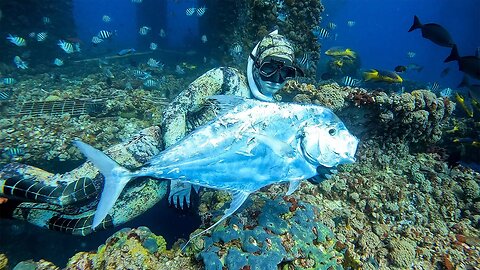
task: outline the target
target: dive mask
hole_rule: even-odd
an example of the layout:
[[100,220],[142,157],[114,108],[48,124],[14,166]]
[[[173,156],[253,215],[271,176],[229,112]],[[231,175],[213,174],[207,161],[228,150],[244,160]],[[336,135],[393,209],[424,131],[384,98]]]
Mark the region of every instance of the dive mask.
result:
[[287,80],[292,79],[298,76],[304,76],[304,72],[299,68],[290,64],[285,61],[279,59],[271,58],[261,63],[261,64],[256,61],[255,64],[258,70],[262,80],[277,83],[282,83]]

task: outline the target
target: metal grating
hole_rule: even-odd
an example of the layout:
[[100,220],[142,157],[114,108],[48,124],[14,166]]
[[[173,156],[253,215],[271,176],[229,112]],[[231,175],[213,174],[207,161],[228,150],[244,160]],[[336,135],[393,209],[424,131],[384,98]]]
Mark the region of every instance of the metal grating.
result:
[[105,105],[103,100],[62,100],[60,101],[42,101],[26,102],[22,104],[18,112],[12,112],[11,115],[18,116],[28,116],[32,117],[51,116],[59,116],[67,113],[72,116],[77,117],[83,115],[90,114],[90,115],[99,113],[96,107]]

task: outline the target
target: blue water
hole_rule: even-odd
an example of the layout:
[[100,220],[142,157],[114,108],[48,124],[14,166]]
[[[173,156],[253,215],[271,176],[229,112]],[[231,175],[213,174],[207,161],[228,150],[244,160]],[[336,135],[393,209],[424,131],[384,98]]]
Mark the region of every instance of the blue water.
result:
[[[351,0],[347,1],[323,0],[326,10],[322,24],[326,26],[329,21],[337,24],[337,29],[332,33],[338,33],[337,41],[325,39],[322,46],[323,51],[332,46],[342,46],[349,47],[357,51],[361,58],[363,69],[375,68],[388,70],[392,70],[398,65],[406,65],[410,63],[414,63],[424,67],[423,71],[419,73],[414,71],[403,75],[406,79],[440,83],[441,87],[448,87],[455,88],[459,83],[463,75],[458,69],[457,62],[443,63],[444,59],[450,54],[450,48],[441,47],[422,37],[419,29],[412,32],[408,32],[413,22],[413,18],[416,14],[422,23],[438,23],[448,30],[457,45],[461,56],[472,55],[480,44],[480,2],[476,0],[451,1],[443,0],[424,0],[420,1],[412,0]],[[441,71],[446,67],[450,67],[452,71],[444,78],[440,78]],[[415,57],[410,59],[405,55],[409,50],[416,53]],[[349,19],[356,22],[355,26],[350,27],[346,24]]]
[[[138,40],[137,40],[139,28],[137,22],[137,6],[129,1],[115,1],[114,6],[111,0],[76,0],[74,3],[74,18],[78,37],[89,47],[91,46],[90,42],[93,36],[97,35],[100,30],[105,30],[113,32],[116,31],[117,33],[113,38],[115,42],[115,49],[123,48],[138,47]],[[111,17],[111,22],[105,23],[102,19],[103,14]]]
[[[110,50],[119,50],[125,48],[135,48],[137,51],[148,50],[150,43],[154,42],[160,45],[165,49],[188,49],[200,39],[199,32],[198,16],[185,17],[185,9],[192,7],[198,7],[203,6],[195,0],[177,1],[145,1],[140,4],[132,3],[131,1],[93,0],[74,0],[74,18],[77,29],[78,37],[86,44],[88,48],[92,48],[91,39],[101,30],[116,32],[109,45]],[[139,35],[138,30],[143,26],[149,26],[151,30],[148,35],[144,36]],[[111,22],[107,23],[102,20],[103,15],[107,15],[111,17]],[[165,32],[167,37],[162,38],[159,34],[162,28]]]

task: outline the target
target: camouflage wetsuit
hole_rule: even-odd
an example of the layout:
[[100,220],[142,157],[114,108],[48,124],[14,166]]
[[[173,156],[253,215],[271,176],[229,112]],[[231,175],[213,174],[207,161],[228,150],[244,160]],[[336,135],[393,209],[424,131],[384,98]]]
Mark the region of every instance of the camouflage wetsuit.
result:
[[[31,166],[15,163],[5,166],[0,172],[0,197],[12,198],[23,202],[11,208],[8,214],[14,218],[27,221],[38,226],[77,235],[86,235],[92,232],[91,225],[98,200],[97,196],[103,185],[103,177],[90,162],[85,162],[82,166],[63,174],[53,174]],[[161,127],[154,126],[143,130],[128,141],[109,148],[106,152],[121,165],[131,169],[141,166],[166,147],[173,144],[185,136],[189,131],[213,118],[214,113],[208,110],[209,106],[203,106],[207,96],[224,94],[250,97],[250,91],[247,85],[245,77],[235,68],[216,68],[207,72],[190,84],[188,88],[180,93],[166,108],[164,112]],[[166,194],[168,182],[155,180],[147,178],[142,178],[129,183],[102,224],[103,228],[120,225],[143,213],[163,198]],[[189,203],[191,187],[172,180],[170,200],[183,207],[184,198]]]

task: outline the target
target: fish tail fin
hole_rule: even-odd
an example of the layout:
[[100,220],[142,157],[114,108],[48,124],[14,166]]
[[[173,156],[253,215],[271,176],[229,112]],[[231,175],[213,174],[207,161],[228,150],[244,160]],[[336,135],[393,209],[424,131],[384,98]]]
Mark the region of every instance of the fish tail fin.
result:
[[444,60],[444,62],[448,62],[455,61],[459,59],[460,59],[460,58],[457,47],[455,44],[452,48],[450,55]]
[[101,197],[96,210],[92,225],[92,229],[95,229],[104,219],[115,203],[125,186],[134,175],[128,170],[122,167],[109,157],[99,150],[87,144],[80,141],[74,141],[74,143],[85,156],[97,167],[104,177],[105,181]]
[[233,198],[229,208],[225,210],[224,215],[216,222],[212,225],[206,229],[192,236],[183,247],[182,252],[192,240],[209,230],[216,226],[234,213],[235,213],[235,211],[239,209],[248,197],[250,193],[249,192],[241,191],[235,191],[231,193],[231,194]]
[[418,17],[415,14],[414,19],[414,21],[412,25],[408,31],[409,32],[414,31],[412,30],[418,29],[422,27],[422,25]]
[[471,86],[470,85],[470,84],[467,76],[464,75],[462,80],[458,86],[458,88],[465,87]]

